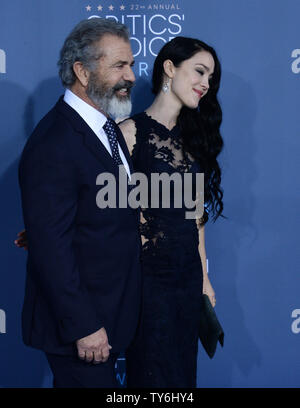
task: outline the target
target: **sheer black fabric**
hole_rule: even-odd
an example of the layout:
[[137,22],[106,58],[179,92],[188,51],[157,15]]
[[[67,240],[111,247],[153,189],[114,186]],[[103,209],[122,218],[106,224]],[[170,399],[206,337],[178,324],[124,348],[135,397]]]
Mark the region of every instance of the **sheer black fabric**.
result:
[[[143,173],[148,177],[149,187],[149,206],[142,209],[140,228],[142,240],[143,303],[139,328],[135,339],[127,354],[127,383],[129,387],[196,387],[196,366],[198,346],[198,327],[202,289],[202,268],[198,248],[199,238],[195,219],[186,219],[186,208],[182,194],[180,194],[177,186],[181,184],[184,192],[185,176],[188,172],[195,184],[196,172],[200,173],[201,169],[191,156],[183,152],[179,127],[175,126],[171,131],[143,112],[132,117],[136,128],[136,143],[133,149],[132,156],[134,171]],[[159,188],[157,208],[150,208],[153,192],[150,188],[150,179],[155,174],[165,173],[182,180],[175,183],[170,183],[170,205],[165,209],[162,197],[162,187]],[[195,198],[195,185],[192,196]]]

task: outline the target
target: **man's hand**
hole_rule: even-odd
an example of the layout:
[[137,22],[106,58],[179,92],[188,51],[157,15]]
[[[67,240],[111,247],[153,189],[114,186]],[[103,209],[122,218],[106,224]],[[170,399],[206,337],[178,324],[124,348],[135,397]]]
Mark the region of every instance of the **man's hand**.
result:
[[109,352],[112,347],[109,345],[106,331],[104,327],[96,332],[88,336],[83,338],[76,341],[78,351],[78,355],[80,359],[97,364],[101,362],[105,362],[108,360],[110,352]]

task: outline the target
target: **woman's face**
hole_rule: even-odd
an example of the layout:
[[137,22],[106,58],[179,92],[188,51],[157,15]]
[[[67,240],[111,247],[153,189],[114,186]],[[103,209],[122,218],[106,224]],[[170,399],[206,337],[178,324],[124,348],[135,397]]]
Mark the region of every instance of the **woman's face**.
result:
[[199,102],[207,93],[209,89],[209,81],[213,75],[215,64],[212,55],[206,51],[199,51],[191,58],[182,62],[179,67],[175,68],[171,86],[171,90],[174,96],[178,98],[181,104],[190,108],[195,108],[198,106]]

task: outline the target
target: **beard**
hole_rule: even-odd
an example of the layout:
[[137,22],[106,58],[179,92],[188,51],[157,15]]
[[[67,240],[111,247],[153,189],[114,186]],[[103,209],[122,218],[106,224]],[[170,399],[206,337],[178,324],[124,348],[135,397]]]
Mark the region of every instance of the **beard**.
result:
[[[113,117],[114,118],[123,119],[129,116],[131,112],[132,107],[131,98],[131,89],[134,83],[130,81],[121,81],[111,88],[107,88],[104,83],[100,81],[95,73],[91,72],[86,92],[89,97],[97,107],[101,111]],[[126,87],[128,94],[123,96],[117,95],[117,91]]]

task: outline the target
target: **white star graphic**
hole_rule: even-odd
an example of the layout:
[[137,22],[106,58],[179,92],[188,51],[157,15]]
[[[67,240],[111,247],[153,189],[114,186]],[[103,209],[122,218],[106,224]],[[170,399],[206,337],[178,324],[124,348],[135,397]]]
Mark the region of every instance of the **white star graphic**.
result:
[[102,11],[103,7],[103,6],[100,5],[97,7],[98,11]]
[[123,5],[121,5],[120,8],[120,10],[125,10],[125,6]]
[[110,11],[113,11],[114,10],[114,6],[112,5],[111,5],[108,7]]
[[86,8],[87,11],[91,11],[91,6],[89,4]]

